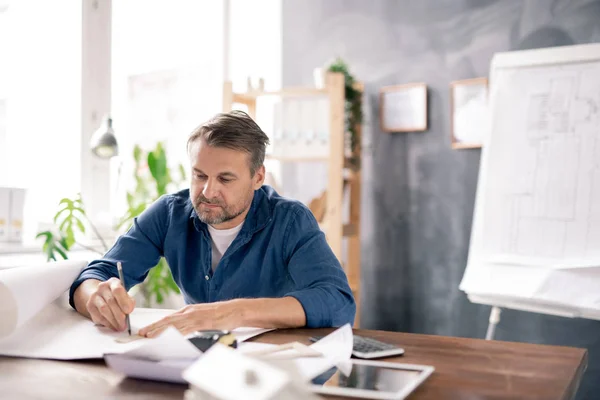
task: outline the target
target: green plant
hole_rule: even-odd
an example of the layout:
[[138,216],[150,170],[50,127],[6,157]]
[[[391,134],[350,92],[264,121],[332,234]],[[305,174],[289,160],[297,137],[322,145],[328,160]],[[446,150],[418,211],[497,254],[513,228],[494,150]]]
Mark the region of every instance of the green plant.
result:
[[344,77],[345,85],[345,127],[350,136],[349,141],[349,146],[351,155],[351,160],[353,164],[358,163],[358,159],[355,159],[356,150],[360,143],[358,143],[358,134],[357,130],[363,120],[362,103],[362,92],[356,88],[356,80],[349,70],[348,64],[339,57],[328,67],[328,71],[342,73]]
[[105,251],[109,248],[93,224],[87,216],[80,193],[74,199],[64,198],[59,203],[60,209],[54,217],[53,221],[57,228],[57,232],[50,230],[39,232],[36,236],[36,238],[44,237],[43,251],[46,253],[48,261],[52,260],[57,261],[57,256],[67,259],[67,254],[74,244],[78,244],[82,247],[87,248],[93,251],[97,251],[80,243],[76,242],[76,231],[84,234],[86,230],[83,218],[94,231],[97,237],[100,239]]
[[[134,218],[140,214],[151,204],[161,196],[178,187],[186,178],[185,170],[181,164],[178,165],[178,179],[174,179],[171,170],[168,165],[166,153],[163,144],[159,142],[153,150],[146,153],[138,145],[134,147],[133,155],[135,163],[134,170],[135,188],[126,194],[127,208],[125,214],[117,224],[116,229],[128,228],[132,223]],[[172,277],[170,269],[165,259],[161,258],[158,264],[150,270],[144,284],[140,287],[148,306],[154,298],[157,303],[161,304],[170,292],[180,293],[179,289]]]
[[[178,165],[178,179],[174,179],[167,162],[167,158],[163,144],[159,142],[153,150],[146,152],[136,145],[133,152],[135,164],[134,171],[135,185],[134,189],[126,193],[127,209],[124,215],[119,220],[115,228],[118,230],[130,227],[134,218],[141,214],[146,208],[161,196],[176,188],[187,179],[183,165]],[[37,238],[44,238],[43,248],[48,260],[57,260],[57,257],[68,258],[67,254],[76,243],[82,247],[94,250],[76,241],[78,233],[85,234],[86,230],[84,219],[103,244],[105,253],[109,248],[87,215],[81,196],[77,195],[75,199],[63,198],[59,204],[61,208],[54,217],[54,222],[57,230],[48,230],[37,234]],[[173,279],[165,259],[161,258],[158,264],[150,270],[146,279],[140,287],[147,307],[154,301],[160,305],[164,300],[165,296],[172,292],[179,293],[179,289]]]

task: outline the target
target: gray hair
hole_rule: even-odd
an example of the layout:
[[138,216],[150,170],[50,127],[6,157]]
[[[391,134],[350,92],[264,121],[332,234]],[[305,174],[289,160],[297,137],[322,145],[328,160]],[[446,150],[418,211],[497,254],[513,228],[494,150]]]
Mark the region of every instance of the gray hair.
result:
[[219,147],[246,152],[250,157],[250,167],[251,177],[263,165],[265,157],[266,147],[269,143],[269,138],[249,115],[243,111],[235,110],[227,113],[220,113],[196,128],[190,135],[188,139],[187,146],[189,152],[191,145],[199,139],[203,139],[210,147]]

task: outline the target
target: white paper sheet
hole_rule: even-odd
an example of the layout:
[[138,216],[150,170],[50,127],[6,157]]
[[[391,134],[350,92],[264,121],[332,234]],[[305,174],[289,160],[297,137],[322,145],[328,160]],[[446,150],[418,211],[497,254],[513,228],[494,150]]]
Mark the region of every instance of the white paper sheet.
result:
[[0,270],[0,338],[8,336],[30,319],[51,302],[58,298],[67,289],[83,268],[88,264],[84,261],[63,261],[61,262],[45,263],[41,265]]
[[154,361],[195,359],[203,353],[188,340],[175,328],[169,327],[157,337],[151,340],[145,339],[140,339],[142,344],[124,353],[127,357],[144,359]]
[[132,358],[123,354],[107,354],[104,358],[109,368],[110,368],[128,377],[142,379],[184,384],[187,383],[182,376],[182,372],[194,363],[194,360],[167,360],[159,362],[144,359]]
[[[307,382],[311,380],[335,366],[342,369],[345,367],[344,363],[350,359],[353,346],[353,335],[351,326],[346,324],[309,347],[320,352],[324,356],[320,357],[300,357],[292,360],[301,375]],[[249,354],[255,351],[277,347],[277,345],[264,343],[244,343],[239,347],[239,351],[245,354]],[[285,354],[290,356],[294,354],[295,350],[286,350]],[[280,352],[277,357],[281,356]]]
[[274,330],[272,329],[259,328],[251,327],[241,327],[233,330],[232,332],[236,338],[239,343],[244,342],[249,339],[258,336],[262,334]]
[[[127,332],[116,332],[108,328],[97,326],[93,322],[57,301],[50,304],[11,335],[0,340],[0,355],[65,360],[79,359],[102,358],[105,353],[123,353],[136,348],[139,354],[135,352],[131,355],[143,358],[156,359],[171,358],[191,348],[196,349],[192,344],[185,340],[188,346],[180,341],[175,341],[172,334],[168,335],[164,342],[164,352],[159,348],[163,345],[141,349],[137,348],[146,342],[151,343],[153,339],[141,339],[127,343],[117,343],[116,338],[128,336]],[[136,334],[140,329],[163,318],[177,310],[136,308],[131,315],[132,334]],[[253,335],[261,333],[265,330],[254,328],[239,328],[241,340],[246,340]],[[172,339],[173,345],[166,346]],[[237,329],[232,333],[237,336]]]
[[240,344],[238,347],[238,351],[239,351],[244,354],[250,354],[254,352],[271,349],[277,347],[277,345],[275,344],[270,343],[254,342],[247,342]]
[[[104,358],[110,368],[129,377],[177,383],[186,383],[182,376],[183,371],[192,365],[197,358],[203,353],[198,349],[174,328],[170,327],[156,338],[151,340],[145,339],[140,340],[145,342],[137,347],[129,348],[122,354],[106,354]],[[246,328],[239,328],[232,331],[237,340],[241,342],[272,329]]]
[[142,339],[130,349],[121,354],[106,354],[104,358],[110,368],[129,377],[163,381],[175,383],[185,383],[182,377],[182,371],[191,365],[197,358],[201,356],[202,352],[182,335],[174,327],[170,327],[154,339]]
[[[35,358],[43,358],[64,360],[75,359],[101,358],[104,353],[119,353],[138,346],[142,342],[148,339],[127,343],[118,343],[115,339],[128,334],[124,332],[115,332],[107,328],[98,326],[88,319],[71,309],[68,309],[54,301],[11,335],[0,340],[0,355],[5,355]],[[132,333],[166,315],[164,310],[153,310],[135,309],[131,316],[132,326]]]
[[325,356],[317,358],[312,357],[308,358],[301,358],[294,361],[301,374],[307,381],[311,380],[335,366],[337,366],[350,359],[353,346],[353,333],[350,325],[346,324],[340,328],[310,346],[312,348],[322,353]]
[[[115,332],[107,328],[96,326],[93,322],[77,313],[70,307],[64,304],[62,297],[83,268],[87,265],[87,261],[63,261],[33,266],[0,270],[0,355],[64,360],[75,359],[101,358],[106,353],[121,353],[137,348],[149,338],[127,343],[117,343],[116,338],[126,336],[127,332]],[[140,329],[165,317],[177,310],[136,308],[130,317],[133,335]],[[237,329],[232,332],[240,342],[270,330],[250,327]],[[151,346],[134,355],[142,358],[144,350],[148,359],[161,359],[169,356],[169,352],[162,352]],[[174,347],[178,342],[181,347],[169,349],[174,355],[196,347],[185,340],[173,343]],[[171,333],[165,340],[170,342],[173,338]]]
[[[192,385],[219,399],[270,399],[290,382],[290,376],[281,370],[257,359],[242,356],[232,349],[222,345],[214,345],[202,357],[183,372],[184,379]],[[248,373],[252,373],[254,383],[248,381]]]

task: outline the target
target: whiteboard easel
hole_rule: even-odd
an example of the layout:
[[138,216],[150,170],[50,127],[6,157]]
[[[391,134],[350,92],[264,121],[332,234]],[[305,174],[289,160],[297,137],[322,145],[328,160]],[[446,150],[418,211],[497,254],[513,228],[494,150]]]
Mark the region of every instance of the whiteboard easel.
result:
[[460,287],[472,302],[492,306],[486,339],[493,338],[495,327],[500,319],[500,308],[507,308],[573,318],[600,319],[600,244],[600,166],[595,160],[600,159],[600,44],[591,44],[502,53],[496,54],[491,63],[490,86],[491,130],[483,145],[468,263]]

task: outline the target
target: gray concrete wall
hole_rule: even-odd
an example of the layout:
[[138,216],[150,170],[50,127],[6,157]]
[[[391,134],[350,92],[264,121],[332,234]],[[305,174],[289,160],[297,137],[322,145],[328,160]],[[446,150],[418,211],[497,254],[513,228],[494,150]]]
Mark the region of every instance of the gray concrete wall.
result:
[[[452,150],[450,146],[449,84],[452,80],[488,76],[491,57],[495,52],[520,49],[595,42],[600,42],[600,1],[434,0],[283,0],[283,85],[312,84],[312,70],[327,63],[339,55],[350,63],[354,75],[366,85],[362,224],[362,291],[363,327],[456,336],[484,337],[490,308],[470,303],[458,288],[466,263],[481,150]],[[579,393],[578,399],[600,399],[600,322],[568,319],[514,311],[504,311],[496,339],[586,347],[590,352],[590,365]],[[422,81],[429,85],[429,130],[421,133],[388,134],[380,131],[378,118],[378,93],[381,86]],[[306,185],[325,178],[323,166],[287,166],[284,176],[291,179],[285,184],[286,194],[306,198]]]

